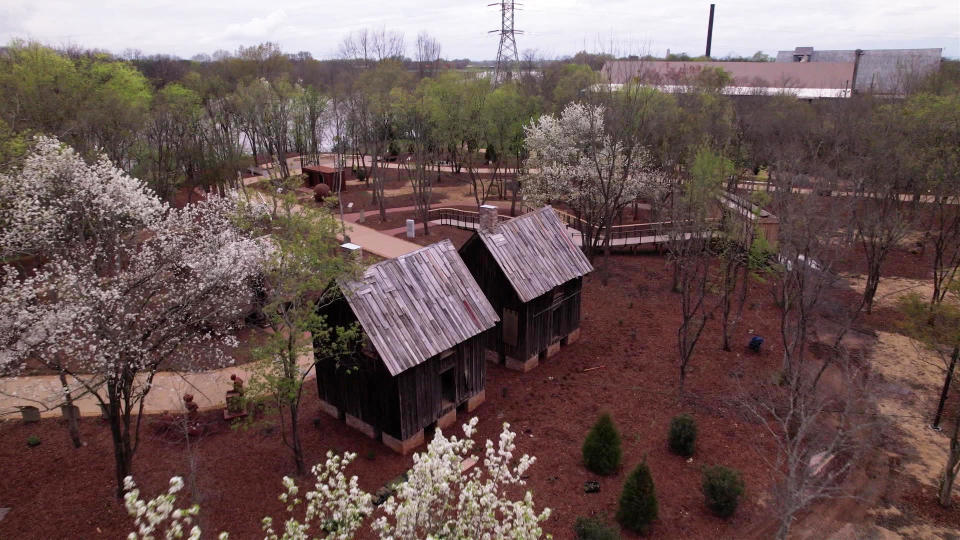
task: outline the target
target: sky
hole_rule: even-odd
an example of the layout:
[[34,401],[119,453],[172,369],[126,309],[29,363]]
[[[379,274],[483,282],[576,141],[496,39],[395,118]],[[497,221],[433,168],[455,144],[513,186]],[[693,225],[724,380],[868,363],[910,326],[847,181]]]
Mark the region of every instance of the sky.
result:
[[[395,30],[406,34],[407,56],[411,56],[416,34],[424,30],[439,41],[445,58],[495,59],[499,38],[487,31],[500,28],[500,8],[487,6],[494,0],[357,0],[346,1],[255,0],[0,0],[0,45],[16,38],[36,40],[53,46],[76,45],[119,53],[135,48],[145,54],[170,54],[186,58],[273,40],[287,52],[307,51],[319,59],[336,57],[339,44],[349,32],[363,28]],[[716,57],[791,50],[797,46],[812,46],[819,49],[942,48],[944,57],[960,58],[960,0],[806,0],[802,2],[773,0],[717,0],[712,56]],[[704,54],[709,1],[675,0],[660,2],[609,0],[523,0],[516,13],[517,43],[520,51],[535,50],[539,58],[558,58],[584,50],[622,55],[688,52],[692,56]]]

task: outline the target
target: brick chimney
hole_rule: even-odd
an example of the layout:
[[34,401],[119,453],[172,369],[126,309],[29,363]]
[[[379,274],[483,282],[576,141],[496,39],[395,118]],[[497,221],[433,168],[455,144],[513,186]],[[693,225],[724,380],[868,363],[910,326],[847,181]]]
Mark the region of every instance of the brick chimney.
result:
[[498,222],[498,208],[494,205],[482,205],[479,209],[479,231],[491,231],[495,229]]
[[362,249],[359,245],[347,242],[340,246],[343,251],[347,257],[352,257],[355,261],[359,263],[362,258]]

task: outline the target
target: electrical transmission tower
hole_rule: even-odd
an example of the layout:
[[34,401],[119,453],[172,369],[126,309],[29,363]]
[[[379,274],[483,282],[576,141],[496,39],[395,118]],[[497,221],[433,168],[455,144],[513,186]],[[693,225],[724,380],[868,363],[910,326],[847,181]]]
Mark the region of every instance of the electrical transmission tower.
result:
[[513,78],[514,72],[519,70],[519,57],[516,42],[515,35],[524,33],[514,28],[514,14],[515,6],[522,5],[510,0],[501,0],[500,2],[489,4],[489,6],[499,6],[501,10],[501,28],[497,30],[492,30],[488,33],[499,33],[500,39],[493,82],[494,86],[503,80],[509,80]]

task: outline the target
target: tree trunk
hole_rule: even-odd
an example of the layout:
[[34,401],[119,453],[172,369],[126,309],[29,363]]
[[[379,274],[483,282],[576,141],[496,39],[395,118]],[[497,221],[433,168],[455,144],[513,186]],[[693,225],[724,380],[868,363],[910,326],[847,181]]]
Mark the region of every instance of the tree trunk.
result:
[[960,346],[955,346],[951,356],[951,358],[942,388],[942,390],[934,420],[932,425],[935,429],[939,429],[939,425],[941,420],[943,411],[948,395],[950,386],[957,361],[960,354]]
[[958,441],[958,431],[960,431],[960,418],[958,418],[955,423],[954,429],[951,438],[949,451],[946,466],[944,470],[939,489],[938,500],[939,504],[944,507],[949,507],[951,504],[951,495],[952,489],[960,464],[960,441]]
[[880,277],[879,268],[875,273],[872,268],[868,275],[864,293],[864,302],[866,313],[870,314],[872,310],[872,306],[879,283]]
[[83,445],[79,434],[78,421],[78,415],[74,408],[72,395],[69,389],[64,371],[60,369],[59,377],[64,393],[66,408],[69,413],[66,415],[69,434],[72,442],[75,448],[79,448]]
[[293,450],[296,471],[298,476],[304,475],[306,471],[301,440],[299,436],[298,421],[299,416],[298,405],[294,399],[290,404],[291,432],[292,452]]
[[109,421],[114,449],[115,465],[115,472],[117,484],[116,495],[118,499],[122,499],[125,492],[124,485],[124,479],[131,474],[132,466],[132,454],[129,443],[129,436],[125,434],[119,409],[115,401],[111,400],[108,406],[109,414]]
[[789,534],[792,516],[780,520],[780,524],[775,537],[778,540],[786,540]]

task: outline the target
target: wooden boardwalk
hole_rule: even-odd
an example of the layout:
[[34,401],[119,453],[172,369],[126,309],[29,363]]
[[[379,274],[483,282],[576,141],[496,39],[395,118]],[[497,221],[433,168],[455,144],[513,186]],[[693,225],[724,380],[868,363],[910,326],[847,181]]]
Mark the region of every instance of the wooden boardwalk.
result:
[[[611,247],[621,247],[642,246],[647,245],[654,246],[668,242],[670,239],[668,235],[660,234],[656,234],[654,225],[660,224],[642,224],[652,226],[646,229],[650,232],[640,232],[635,235],[628,235],[616,238],[612,238],[610,242]],[[467,230],[476,230],[479,224],[474,220],[465,218],[445,217],[437,219],[430,220],[431,225],[445,225]],[[581,232],[572,227],[567,226],[566,231],[575,245],[583,247],[583,236]],[[641,230],[639,225],[637,231]]]

